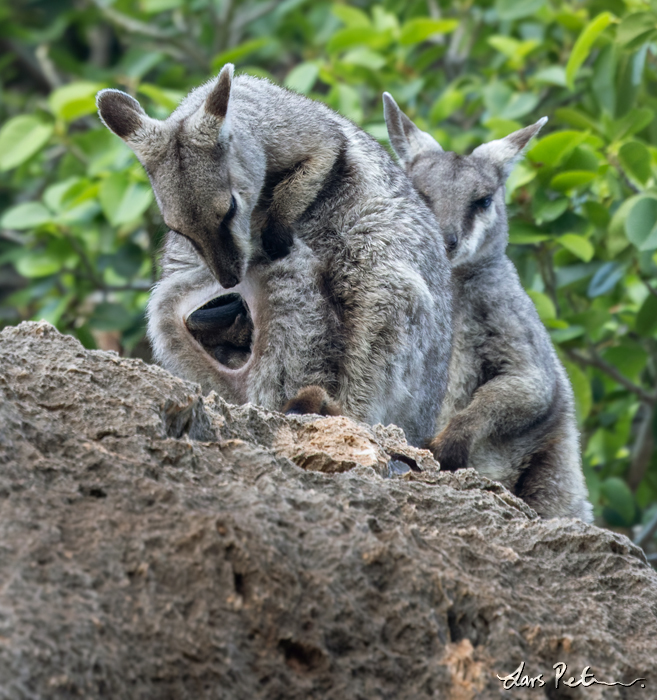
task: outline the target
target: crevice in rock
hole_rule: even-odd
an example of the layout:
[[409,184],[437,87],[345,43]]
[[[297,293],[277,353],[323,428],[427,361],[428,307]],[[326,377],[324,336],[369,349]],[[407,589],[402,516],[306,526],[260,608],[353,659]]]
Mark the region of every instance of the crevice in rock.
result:
[[295,671],[302,673],[313,671],[321,666],[324,656],[321,650],[306,644],[298,643],[288,639],[281,639],[278,645],[279,649],[284,653],[286,664]]

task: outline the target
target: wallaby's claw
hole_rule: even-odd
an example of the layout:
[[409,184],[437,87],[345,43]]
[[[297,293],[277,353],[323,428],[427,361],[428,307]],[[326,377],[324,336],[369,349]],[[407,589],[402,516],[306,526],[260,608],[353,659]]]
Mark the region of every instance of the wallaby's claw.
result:
[[446,471],[454,471],[468,467],[468,463],[470,448],[469,439],[467,435],[455,430],[449,430],[449,426],[444,430],[429,443],[429,448],[440,465],[441,470]]

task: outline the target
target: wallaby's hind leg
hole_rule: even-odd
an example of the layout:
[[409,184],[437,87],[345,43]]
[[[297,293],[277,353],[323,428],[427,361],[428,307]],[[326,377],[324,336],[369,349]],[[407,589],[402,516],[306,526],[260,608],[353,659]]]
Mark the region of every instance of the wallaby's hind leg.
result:
[[342,411],[337,402],[333,401],[325,390],[321,387],[314,385],[309,385],[299,390],[296,396],[286,403],[283,409],[283,413],[288,414],[315,414],[325,416],[334,416],[341,415]]

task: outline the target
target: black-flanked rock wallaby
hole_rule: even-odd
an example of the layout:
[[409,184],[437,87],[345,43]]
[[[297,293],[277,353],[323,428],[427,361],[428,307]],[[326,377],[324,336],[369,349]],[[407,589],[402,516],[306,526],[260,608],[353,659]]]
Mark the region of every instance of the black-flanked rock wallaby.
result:
[[162,277],[149,302],[149,333],[156,358],[168,369],[237,403],[253,402],[274,410],[336,412],[370,423],[397,423],[415,445],[431,437],[445,391],[451,344],[451,272],[442,241],[436,238],[436,220],[406,176],[373,138],[324,105],[248,75],[233,78],[233,67],[227,64],[216,79],[193,91],[164,122],[149,118],[135,99],[117,90],[101,90],[97,99],[101,120],[130,146],[146,169],[165,222],[169,229],[162,264]]
[[530,298],[523,289],[514,266],[506,254],[508,231],[504,183],[531,138],[537,134],[547,119],[479,147],[466,157],[446,151],[428,134],[416,127],[387,92],[384,96],[384,112],[391,144],[418,192],[435,213],[451,261],[455,288],[454,339],[447,392],[430,448],[445,470],[473,467],[486,476],[499,481],[534,508],[542,517],[573,516],[590,522],[592,516],[581,468],[579,437],[570,382]]

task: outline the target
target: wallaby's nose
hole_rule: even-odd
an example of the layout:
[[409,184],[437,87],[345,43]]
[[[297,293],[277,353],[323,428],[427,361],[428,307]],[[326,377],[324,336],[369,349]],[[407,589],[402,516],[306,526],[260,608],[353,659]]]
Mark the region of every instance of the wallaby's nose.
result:
[[446,232],[444,237],[446,246],[448,252],[454,251],[457,246],[458,242],[458,237],[456,233],[452,232]]

